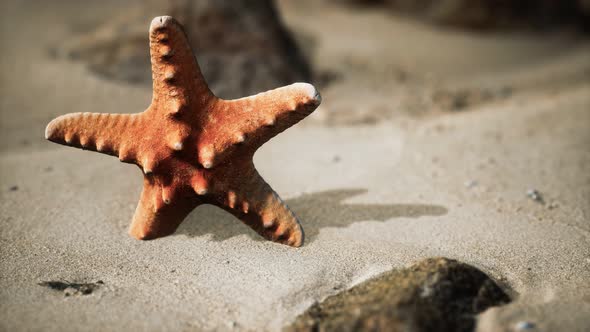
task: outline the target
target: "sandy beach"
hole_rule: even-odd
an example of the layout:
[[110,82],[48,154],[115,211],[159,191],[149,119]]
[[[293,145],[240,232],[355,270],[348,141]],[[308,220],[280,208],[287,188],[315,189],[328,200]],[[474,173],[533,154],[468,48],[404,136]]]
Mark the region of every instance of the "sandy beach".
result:
[[[375,9],[357,11],[331,3],[279,1],[284,20],[306,52],[315,71],[332,80],[317,85],[323,96],[322,106],[308,118],[265,144],[255,156],[256,167],[299,217],[306,232],[306,243],[297,249],[266,241],[232,216],[210,205],[195,209],[174,235],[151,241],[137,241],[126,234],[141,190],[141,171],[110,157],[46,142],[43,129],[52,118],[70,112],[134,113],[143,111],[150,103],[150,88],[106,80],[90,73],[83,63],[52,57],[48,50],[70,37],[79,21],[102,22],[118,10],[118,1],[80,3],[62,0],[58,2],[12,1],[1,3],[0,39],[4,45],[0,64],[0,331],[93,331],[97,330],[188,331],[280,331],[313,304],[389,270],[402,268],[424,258],[443,256],[473,265],[493,278],[512,297],[510,304],[490,309],[477,316],[477,331],[514,331],[519,321],[534,323],[534,331],[588,331],[590,322],[590,39],[567,30],[543,33],[475,33],[431,26]],[[57,280],[73,282],[103,282],[89,296],[67,296],[37,283]],[[532,200],[532,191],[542,198]]]

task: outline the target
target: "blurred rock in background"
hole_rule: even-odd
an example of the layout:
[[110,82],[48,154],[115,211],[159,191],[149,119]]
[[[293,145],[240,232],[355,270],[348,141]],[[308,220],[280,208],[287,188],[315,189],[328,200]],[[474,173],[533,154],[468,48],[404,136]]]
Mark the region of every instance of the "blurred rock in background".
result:
[[259,92],[295,82],[310,80],[310,68],[291,35],[286,29],[272,0],[144,0],[142,6],[124,9],[118,16],[108,19],[101,25],[70,39],[62,46],[60,51],[56,50],[56,55],[84,61],[92,71],[108,78],[137,83],[151,84],[151,75],[149,54],[148,29],[151,19],[156,16],[167,15],[173,16],[183,24],[204,75],[215,93],[224,98],[235,98]]
[[420,17],[439,24],[481,29],[500,28],[545,28],[557,25],[568,24],[579,26],[585,29],[590,28],[590,0],[584,0],[454,0],[335,0],[352,4],[367,5],[383,5],[397,11]]

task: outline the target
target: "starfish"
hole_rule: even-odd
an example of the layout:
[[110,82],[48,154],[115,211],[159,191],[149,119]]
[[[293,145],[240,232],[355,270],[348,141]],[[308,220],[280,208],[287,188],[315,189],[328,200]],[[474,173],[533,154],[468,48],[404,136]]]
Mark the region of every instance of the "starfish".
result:
[[149,34],[153,84],[152,104],[143,112],[133,114],[73,113],[61,116],[49,122],[45,134],[47,139],[57,143],[117,156],[122,162],[136,164],[144,172],[143,190],[129,230],[130,235],[141,240],[152,239],[172,234],[191,211],[201,204],[213,204],[231,213],[266,239],[296,247],[303,245],[303,231],[296,216],[258,173],[253,163],[253,156],[257,149],[270,139],[301,120],[315,110],[322,100],[313,84],[297,83],[240,99],[224,100],[214,95],[208,87],[189,44],[182,26],[171,16],[156,17],[151,23]]

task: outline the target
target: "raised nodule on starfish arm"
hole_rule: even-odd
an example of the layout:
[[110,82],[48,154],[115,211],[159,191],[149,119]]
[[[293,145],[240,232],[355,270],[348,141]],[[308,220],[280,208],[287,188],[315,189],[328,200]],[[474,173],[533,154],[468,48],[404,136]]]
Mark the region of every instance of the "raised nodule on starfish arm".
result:
[[140,115],[136,114],[81,113],[71,113],[59,117],[51,121],[46,128],[45,135],[48,140],[61,144],[118,156],[121,161],[128,162],[134,162],[136,153],[132,144],[130,144],[131,138],[129,134],[131,132],[130,127],[137,126],[141,120]]

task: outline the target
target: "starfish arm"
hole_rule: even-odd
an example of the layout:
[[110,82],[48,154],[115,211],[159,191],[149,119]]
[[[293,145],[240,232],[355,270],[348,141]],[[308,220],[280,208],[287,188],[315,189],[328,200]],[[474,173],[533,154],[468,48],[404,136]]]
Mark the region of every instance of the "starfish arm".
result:
[[258,147],[281,132],[297,123],[314,111],[321,102],[321,97],[318,91],[313,85],[306,83],[295,83],[290,85],[268,91],[249,97],[228,101],[226,103],[227,107],[227,111],[223,111],[227,117],[231,117],[235,120],[239,119],[231,130],[236,132],[240,132],[251,139],[245,142],[245,145]]
[[[190,107],[197,107],[206,105],[215,97],[209,89],[200,69],[183,28],[175,19],[169,16],[162,16],[154,18],[150,26],[150,52],[152,68],[153,92],[152,108],[164,113],[178,113]],[[188,100],[192,98],[197,100]]]
[[130,162],[134,161],[137,153],[132,144],[132,127],[139,126],[143,120],[139,114],[119,114],[97,113],[71,113],[59,117],[53,120],[47,125],[45,133],[46,139],[61,144],[118,156],[121,161]]
[[187,215],[196,207],[202,203],[189,195],[184,194],[172,186],[167,186],[150,176],[144,176],[144,187],[128,233],[136,239],[147,240],[165,236],[174,233],[177,228]]
[[298,219],[285,203],[258,173],[253,166],[249,169],[241,170],[238,177],[226,177],[226,181],[215,190],[215,204],[231,213],[266,239],[276,242],[300,248],[304,240],[304,233]]
[[214,120],[208,122],[201,135],[199,162],[204,166],[218,164],[223,160],[235,149],[249,150],[252,154],[263,144],[275,136],[298,122],[307,116],[317,108],[321,102],[321,96],[313,85],[305,83],[296,83],[291,85],[272,90],[248,97],[234,100],[219,101],[212,112],[211,116]]

